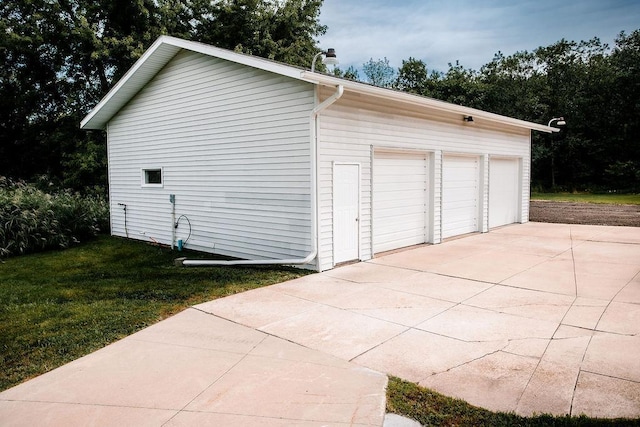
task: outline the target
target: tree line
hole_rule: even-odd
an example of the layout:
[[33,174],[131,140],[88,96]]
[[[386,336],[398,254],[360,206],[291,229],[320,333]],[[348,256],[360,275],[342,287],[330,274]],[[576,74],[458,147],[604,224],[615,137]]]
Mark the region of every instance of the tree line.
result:
[[[396,89],[546,125],[551,118],[564,117],[566,123],[559,134],[550,135],[534,132],[532,144],[532,186],[538,190],[636,191],[640,191],[640,29],[629,34],[619,33],[612,48],[595,38],[579,42],[562,40],[549,46],[515,53],[507,56],[500,52],[478,71],[465,68],[458,63],[450,64],[446,72],[428,69],[424,61],[412,58],[402,61],[401,67],[394,69],[386,58],[376,60],[372,59],[363,65],[364,81],[372,84]],[[360,79],[358,71],[352,67],[343,72],[338,69],[337,74],[356,80]]]
[[[316,38],[327,31],[319,20],[322,0],[136,0],[22,0],[0,2],[0,175],[18,179],[31,179],[44,176],[62,186],[77,189],[106,185],[106,143],[104,132],[79,130],[79,122],[155,40],[160,35],[167,34],[307,68],[313,55],[319,51]],[[551,117],[565,116],[566,123],[559,135],[533,133],[533,186],[546,189],[640,191],[640,29],[630,34],[621,33],[611,48],[594,39],[575,43],[562,40],[550,46],[506,56],[500,52],[477,72],[452,63],[446,72],[428,69],[423,61],[413,58],[405,59],[397,70],[391,67],[387,59],[371,60],[362,67],[367,82],[539,123],[547,123]],[[352,67],[335,73],[350,79],[360,80],[357,70]]]
[[322,0],[222,0],[213,2],[209,0],[0,0],[0,175],[28,180],[45,175],[58,185],[79,189],[94,185],[106,187],[106,144],[103,132],[79,130],[79,122],[160,35],[169,35],[205,43],[294,65],[307,66],[317,50],[315,38],[327,30],[318,22]]

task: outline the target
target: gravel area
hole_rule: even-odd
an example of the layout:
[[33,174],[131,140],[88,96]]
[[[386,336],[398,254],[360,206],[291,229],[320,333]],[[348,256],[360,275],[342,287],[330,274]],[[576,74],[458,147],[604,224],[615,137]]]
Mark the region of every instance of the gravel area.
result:
[[624,205],[604,204],[565,202],[550,201],[530,201],[530,221],[554,223],[583,224],[617,226],[629,226],[640,227],[640,205]]

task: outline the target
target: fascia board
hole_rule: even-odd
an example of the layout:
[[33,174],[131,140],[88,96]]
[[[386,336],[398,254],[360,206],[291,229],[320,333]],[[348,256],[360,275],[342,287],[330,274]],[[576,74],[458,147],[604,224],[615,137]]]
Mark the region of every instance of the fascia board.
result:
[[458,105],[430,98],[390,89],[383,88],[317,73],[312,73],[307,71],[303,71],[300,76],[305,80],[313,83],[334,86],[343,85],[345,90],[400,102],[463,116],[469,116],[491,122],[527,129],[550,133],[559,131],[559,129],[513,118],[468,107]]
[[281,75],[301,80],[300,69],[257,57],[238,53],[197,42],[189,41],[169,36],[160,36],[152,45],[136,62],[80,123],[80,129],[103,129],[108,121],[132,98],[182,49],[188,50],[256,68]]

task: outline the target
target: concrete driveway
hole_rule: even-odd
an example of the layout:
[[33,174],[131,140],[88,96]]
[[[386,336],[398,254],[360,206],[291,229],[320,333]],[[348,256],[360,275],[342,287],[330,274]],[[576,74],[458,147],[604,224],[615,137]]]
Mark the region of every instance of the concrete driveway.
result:
[[491,410],[512,411],[524,415],[539,413],[586,415],[598,417],[640,417],[640,228],[528,223],[461,238],[439,245],[419,247],[253,291],[202,304],[199,309],[362,366],[400,377]]
[[0,394],[0,425],[310,425],[382,425],[386,372],[492,410],[513,411],[525,415],[541,413],[640,418],[640,228],[529,223],[469,236],[441,244],[416,248],[198,305],[94,353]]

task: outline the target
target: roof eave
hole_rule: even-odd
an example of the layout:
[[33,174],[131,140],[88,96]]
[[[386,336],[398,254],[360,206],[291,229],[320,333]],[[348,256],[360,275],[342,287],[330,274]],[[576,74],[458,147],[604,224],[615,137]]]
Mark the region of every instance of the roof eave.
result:
[[182,49],[188,50],[215,57],[297,79],[301,79],[299,69],[255,56],[241,54],[202,43],[185,40],[169,36],[160,36],[134,64],[127,72],[86,116],[81,122],[80,129],[104,129],[108,121],[140,90]]
[[161,36],[152,45],[89,113],[81,122],[80,127],[84,129],[104,129],[106,125],[121,108],[137,93],[182,49],[193,51],[281,75],[319,85],[342,86],[351,91],[410,104],[463,116],[469,116],[487,121],[515,127],[550,133],[559,131],[559,129],[529,122],[425,97],[339,78],[319,73],[315,73],[255,56],[241,54],[209,45],[168,36]]
[[426,97],[390,89],[378,87],[362,83],[339,78],[318,73],[312,73],[304,70],[301,74],[302,79],[313,83],[333,86],[342,85],[346,89],[355,92],[398,101],[453,114],[458,114],[462,116],[469,116],[487,121],[515,127],[550,133],[559,131],[559,129],[497,114],[485,111],[446,102]]
[[[105,111],[109,104],[115,101],[123,88],[131,84],[132,79],[138,74],[143,67],[150,68],[152,64],[149,63],[149,59],[156,54],[156,52],[162,45],[172,45],[166,42],[166,36],[161,36],[156,40],[113,87],[109,91],[102,99],[85,117],[80,124],[80,129],[104,129],[106,124],[113,115]],[[169,60],[164,61],[159,61],[154,64],[157,69],[154,74],[156,74]],[[171,58],[178,52],[179,48],[176,48]],[[122,104],[127,104],[120,99]]]

